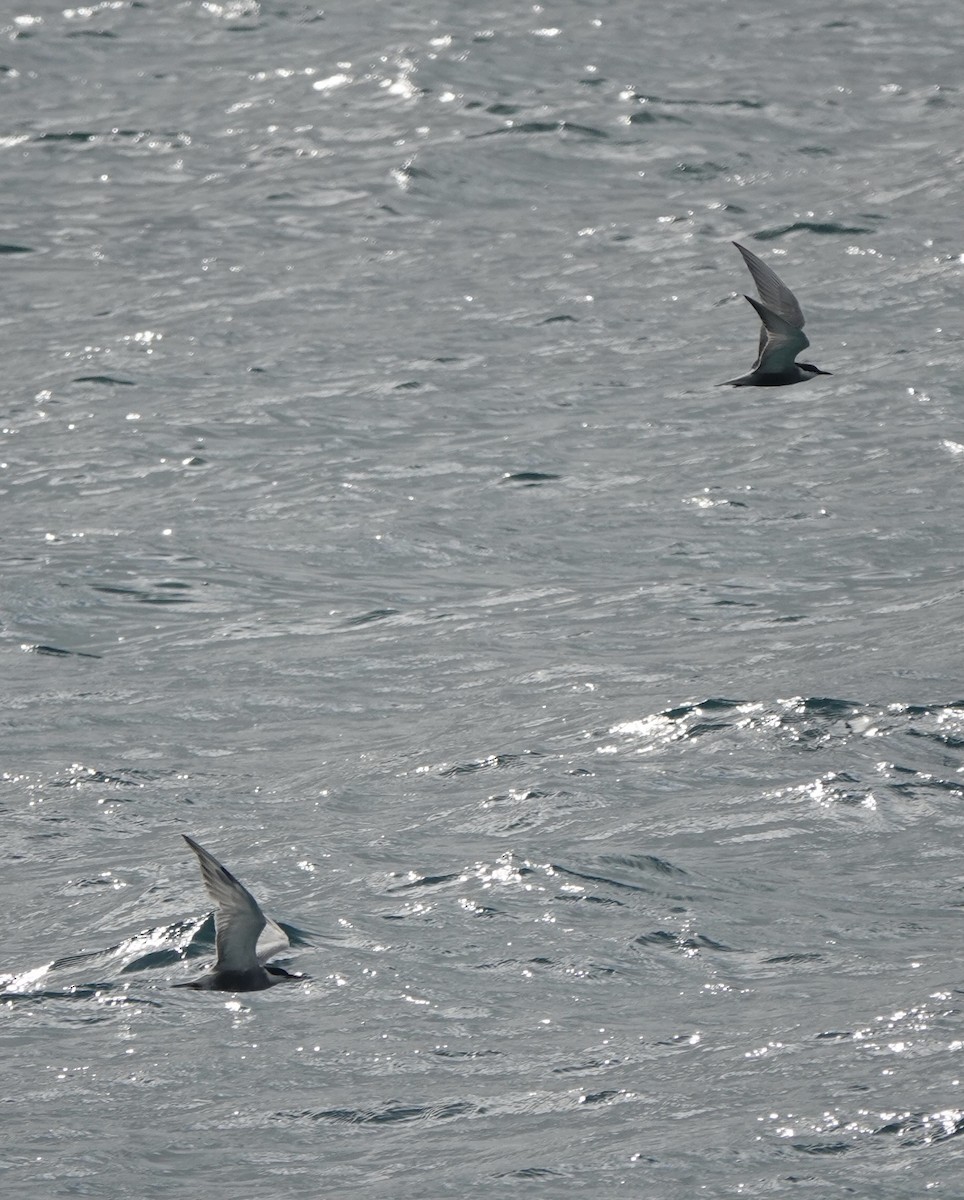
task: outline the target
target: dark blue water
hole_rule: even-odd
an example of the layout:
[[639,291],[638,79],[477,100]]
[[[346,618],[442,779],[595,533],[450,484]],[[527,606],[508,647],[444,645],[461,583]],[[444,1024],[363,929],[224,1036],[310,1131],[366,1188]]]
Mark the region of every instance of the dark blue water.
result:
[[[55,1197],[417,1197],[622,1195],[661,1198],[955,1194],[960,1179],[964,736],[961,533],[963,455],[960,14],[941,3],[772,4],[464,6],[115,2],[70,9],[39,2],[0,20],[4,402],[0,472],[5,566],[0,604],[2,807],[4,1191]],[[239,999],[174,990],[211,951],[206,900],[182,830],[213,849],[298,936],[291,963],[311,980]],[[750,368],[759,325],[740,295],[751,285],[732,238],[768,260],[801,298],[820,380],[794,388],[733,392],[714,385]]]

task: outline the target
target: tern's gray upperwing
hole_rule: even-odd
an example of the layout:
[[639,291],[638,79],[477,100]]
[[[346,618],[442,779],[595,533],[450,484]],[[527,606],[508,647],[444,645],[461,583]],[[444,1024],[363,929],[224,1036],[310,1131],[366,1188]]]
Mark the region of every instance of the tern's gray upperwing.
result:
[[739,250],[752,276],[763,305],[795,328],[802,329],[805,324],[805,319],[798,302],[793,294],[779,278],[774,271],[752,252],[735,241],[734,246]]
[[762,322],[759,356],[753,368],[767,374],[779,375],[792,369],[797,355],[811,344],[801,329],[793,325],[777,313],[751,297],[745,296],[748,301],[758,313]]

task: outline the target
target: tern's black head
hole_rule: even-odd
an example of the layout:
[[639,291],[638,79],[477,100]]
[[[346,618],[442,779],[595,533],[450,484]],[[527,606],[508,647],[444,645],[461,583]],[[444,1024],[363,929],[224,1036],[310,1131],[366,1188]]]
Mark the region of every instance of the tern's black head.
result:
[[293,973],[289,972],[277,965],[269,964],[264,967],[268,974],[281,978],[298,980],[307,978],[307,976],[301,973]]
[[796,365],[803,371],[817,375],[832,375],[833,373],[819,369],[813,364],[802,362],[798,362]]

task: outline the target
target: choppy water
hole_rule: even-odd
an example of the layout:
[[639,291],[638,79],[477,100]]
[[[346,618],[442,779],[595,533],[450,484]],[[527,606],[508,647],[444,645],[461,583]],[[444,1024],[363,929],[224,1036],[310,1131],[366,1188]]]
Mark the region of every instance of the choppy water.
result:
[[[957,1194],[963,1129],[961,474],[964,464],[961,14],[944,3],[592,5],[235,4],[113,2],[69,9],[36,2],[1,20],[4,312],[2,688],[4,1192],[42,1196],[383,1197],[632,1195],[653,1198]],[[212,848],[298,936],[292,963],[312,979],[239,1000],[172,990],[211,952],[205,902],[182,829]],[[802,299],[815,361],[834,377],[775,392],[731,393],[713,385],[749,368],[757,335],[735,237],[770,260]]]

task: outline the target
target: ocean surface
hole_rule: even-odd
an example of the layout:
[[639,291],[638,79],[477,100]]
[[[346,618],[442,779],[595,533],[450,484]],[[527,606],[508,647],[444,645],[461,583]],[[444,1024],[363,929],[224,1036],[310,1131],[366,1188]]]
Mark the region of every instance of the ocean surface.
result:
[[[964,22],[947,0],[507,4],[177,0],[23,1],[0,18],[2,340],[0,786],[0,1190],[29,1198],[463,1200],[487,1197],[961,1197],[964,1162],[964,586]],[[210,906],[183,831],[224,860],[293,936],[286,965],[308,979],[242,997],[174,989],[212,958]],[[789,389],[718,389],[752,364],[759,331],[736,238],[773,266],[802,300],[813,361],[833,375]]]

